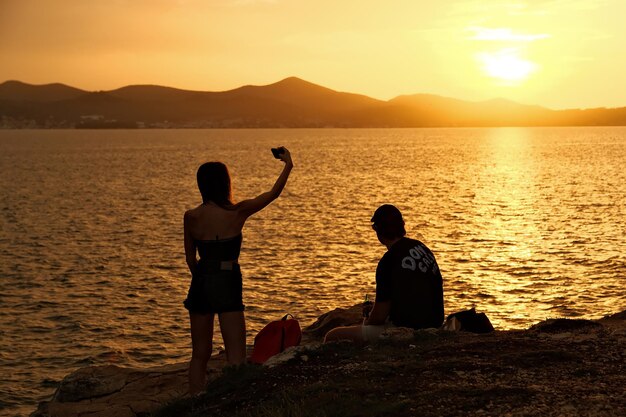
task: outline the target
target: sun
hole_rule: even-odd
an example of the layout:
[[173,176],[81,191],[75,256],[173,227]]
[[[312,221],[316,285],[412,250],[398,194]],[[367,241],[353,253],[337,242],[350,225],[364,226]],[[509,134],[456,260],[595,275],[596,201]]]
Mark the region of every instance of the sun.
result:
[[516,48],[507,48],[492,52],[482,52],[477,54],[477,58],[481,65],[483,71],[489,76],[499,80],[507,84],[518,84],[524,81],[533,73],[537,70],[537,64],[519,57],[519,50]]

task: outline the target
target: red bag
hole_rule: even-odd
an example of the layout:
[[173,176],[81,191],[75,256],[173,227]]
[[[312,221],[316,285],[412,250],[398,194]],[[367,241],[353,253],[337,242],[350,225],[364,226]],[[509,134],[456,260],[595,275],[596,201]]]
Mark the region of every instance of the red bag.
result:
[[250,360],[253,363],[261,364],[271,357],[285,350],[286,348],[299,345],[301,340],[301,330],[298,321],[289,314],[286,314],[281,320],[273,321],[268,324],[259,332],[255,338],[253,351]]

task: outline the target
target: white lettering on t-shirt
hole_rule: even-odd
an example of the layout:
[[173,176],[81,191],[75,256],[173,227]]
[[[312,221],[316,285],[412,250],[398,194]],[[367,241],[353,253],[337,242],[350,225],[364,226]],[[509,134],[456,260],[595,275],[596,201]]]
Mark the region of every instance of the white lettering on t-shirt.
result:
[[416,247],[409,249],[409,253],[411,257],[418,260],[422,257],[420,253],[417,249],[417,247]]
[[411,271],[415,271],[416,267],[416,262],[412,257],[408,256],[402,259],[402,268],[406,269],[410,269]]
[[[402,260],[402,268],[409,269],[414,272],[418,266],[420,271],[426,273],[432,266],[433,272],[437,271],[438,267],[435,260],[433,255],[429,253],[421,246],[417,245],[409,250],[409,256],[404,257]],[[415,261],[420,261],[419,263]]]

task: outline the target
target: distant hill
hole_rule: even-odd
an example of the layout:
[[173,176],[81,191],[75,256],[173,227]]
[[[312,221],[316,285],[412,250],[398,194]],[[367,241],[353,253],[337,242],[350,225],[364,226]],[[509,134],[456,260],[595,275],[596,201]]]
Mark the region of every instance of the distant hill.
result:
[[58,83],[42,85],[32,85],[17,81],[6,81],[0,85],[0,100],[9,100],[21,102],[51,102],[75,98],[87,93],[85,91]]
[[262,86],[245,86],[228,91],[216,92],[191,91],[153,85],[133,85],[109,91],[89,92],[61,84],[31,85],[16,81],[8,81],[0,84],[0,127],[271,127],[425,127],[448,126],[537,126],[626,125],[626,107],[613,109],[592,109],[552,110],[542,107],[525,105],[502,99],[479,102],[471,102],[427,94],[403,95],[388,101],[377,100],[363,95],[335,91],[291,76],[274,84]]

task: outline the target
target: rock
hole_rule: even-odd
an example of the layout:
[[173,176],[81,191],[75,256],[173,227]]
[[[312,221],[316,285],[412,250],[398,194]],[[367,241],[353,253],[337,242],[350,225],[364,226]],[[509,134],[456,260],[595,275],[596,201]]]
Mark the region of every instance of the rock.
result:
[[57,402],[74,402],[89,398],[95,398],[111,394],[120,390],[126,385],[128,379],[136,372],[130,369],[111,365],[95,366],[79,369],[67,376],[62,380],[54,398]]
[[401,342],[407,342],[413,340],[415,336],[415,330],[411,328],[401,327],[389,327],[380,335],[380,339]]
[[263,365],[270,368],[274,367],[280,364],[286,363],[300,356],[304,361],[308,361],[308,356],[301,354],[317,350],[321,347],[321,343],[310,343],[312,344],[289,347],[282,352],[269,358]]
[[604,317],[598,321],[600,323],[606,328],[617,334],[626,335],[626,311],[618,313]]
[[295,347],[297,346],[293,346],[286,349],[282,352],[275,355],[270,358],[262,365],[270,368],[280,364],[282,364],[296,358],[297,354],[297,349],[302,346]]
[[[548,320],[531,327],[528,331],[498,331],[494,336],[472,335],[450,338],[444,330],[395,328],[389,329],[383,334],[388,340],[405,342],[403,348],[412,352],[401,361],[390,360],[386,366],[370,366],[394,357],[398,352],[394,343],[373,344],[357,351],[361,358],[357,360],[339,360],[338,352],[342,352],[341,343],[334,345],[328,354],[318,342],[331,328],[362,323],[361,304],[345,309],[336,309],[319,317],[314,323],[304,329],[303,345],[291,348],[267,361],[262,378],[254,382],[260,385],[273,371],[281,377],[269,381],[274,384],[284,380],[287,385],[294,380],[284,378],[286,369],[290,369],[294,377],[306,380],[309,374],[301,375],[298,367],[306,368],[306,372],[316,372],[309,379],[313,381],[323,378],[336,368],[338,377],[347,373],[380,372],[388,367],[398,366],[399,376],[403,373],[407,358],[420,358],[413,364],[416,382],[437,378],[438,384],[431,387],[435,394],[458,380],[449,378],[450,369],[455,369],[463,378],[449,396],[433,396],[439,403],[438,411],[447,410],[451,415],[457,400],[474,407],[473,399],[487,395],[502,402],[496,411],[487,411],[493,415],[507,415],[511,404],[526,404],[530,395],[536,397],[540,408],[520,408],[510,415],[534,414],[538,415],[577,414],[585,402],[568,403],[562,400],[575,394],[612,408],[598,411],[598,415],[625,415],[626,407],[613,388],[621,386],[626,342],[626,311],[596,321],[559,319]],[[150,415],[171,401],[187,395],[187,362],[155,368],[133,369],[114,366],[93,366],[77,370],[63,379],[52,401],[41,403],[31,417],[102,417],[107,416],[136,417]],[[223,353],[209,360],[208,380],[218,378],[226,361]],[[432,399],[428,396],[423,403],[413,402],[411,406],[430,407]],[[404,389],[407,380],[401,375],[396,382]],[[422,342],[435,343],[437,348],[425,349]],[[396,374],[385,371],[379,378],[391,378]],[[512,387],[501,388],[508,383],[512,374]],[[499,385],[487,386],[495,377]],[[422,401],[421,397],[416,394],[411,401]],[[229,393],[219,393],[228,401]],[[274,368],[290,362],[285,368]],[[329,366],[319,367],[319,361]],[[604,393],[612,388],[611,395]],[[484,409],[476,407],[475,413]],[[388,356],[377,358],[381,353]]]
[[[149,414],[175,399],[184,397],[188,391],[187,371],[188,367],[187,362],[159,367],[139,369],[125,368],[111,365],[86,367],[76,371],[64,378],[51,401],[42,403],[30,417],[65,417],[74,416],[95,417],[135,417]],[[217,378],[221,373],[221,369],[225,363],[225,355],[217,355],[209,364],[207,371],[209,380]]]
[[561,318],[559,319],[549,319],[531,326],[529,330],[541,333],[562,333],[575,331],[583,329],[587,330],[595,328],[602,328],[601,324],[595,321],[579,319],[565,319]]
[[614,320],[623,322],[626,321],[626,310],[624,310],[624,311],[610,315],[608,315],[601,319],[600,321],[609,320]]

